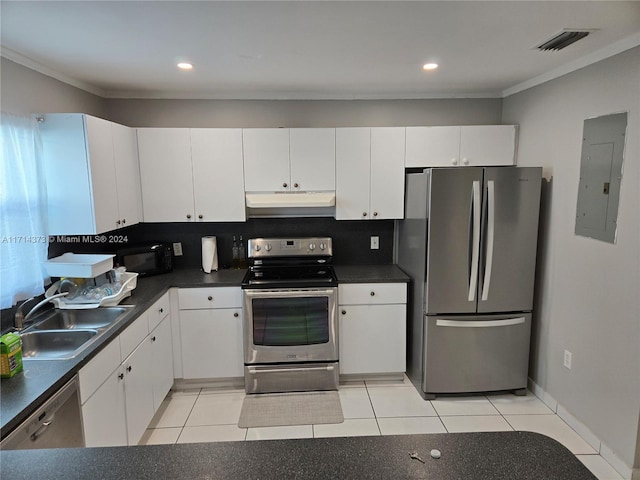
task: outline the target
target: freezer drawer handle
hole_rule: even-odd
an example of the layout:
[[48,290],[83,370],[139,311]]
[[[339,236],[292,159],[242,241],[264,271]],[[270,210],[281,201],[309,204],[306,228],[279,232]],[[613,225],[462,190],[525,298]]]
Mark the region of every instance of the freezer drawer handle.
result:
[[491,279],[493,259],[495,228],[495,182],[490,179],[487,183],[488,214],[487,217],[487,241],[484,277],[482,291],[482,301],[487,301],[489,293]]
[[480,226],[480,181],[473,181],[472,188],[472,211],[473,221],[471,253],[471,269],[469,279],[468,302],[474,302],[477,288],[478,269],[479,261]]
[[499,320],[477,321],[448,320],[442,319],[436,319],[436,326],[449,327],[474,328],[494,327],[511,326],[525,323],[525,317],[519,317],[513,318]]

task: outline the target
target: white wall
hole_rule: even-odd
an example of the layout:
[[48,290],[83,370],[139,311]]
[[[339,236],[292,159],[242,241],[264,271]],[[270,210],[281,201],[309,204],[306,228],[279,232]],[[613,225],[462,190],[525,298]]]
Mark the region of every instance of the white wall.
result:
[[33,113],[63,113],[72,112],[85,113],[104,118],[105,112],[105,103],[103,98],[84,91],[42,74],[2,57],[0,67],[0,106],[3,111],[18,114],[27,115]]
[[[640,46],[550,82],[506,98],[503,107],[503,122],[520,124],[518,163],[523,166],[543,165],[546,179],[553,179],[548,187],[543,210],[539,276],[530,374],[533,380],[588,428],[629,467],[633,465],[637,450],[640,403],[640,186],[639,150],[640,114]],[[581,149],[583,121],[587,118],[622,111],[629,112],[618,220],[617,241],[615,245],[574,235],[575,218]],[[565,348],[573,353],[572,370],[562,367]]]

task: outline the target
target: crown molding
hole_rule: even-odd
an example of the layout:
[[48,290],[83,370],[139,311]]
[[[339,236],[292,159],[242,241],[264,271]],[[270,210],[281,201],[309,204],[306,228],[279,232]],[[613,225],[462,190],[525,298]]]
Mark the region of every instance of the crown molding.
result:
[[106,97],[106,92],[102,89],[88,83],[76,79],[51,68],[4,46],[0,46],[0,56],[47,76],[51,77],[64,83],[75,87],[95,95],[102,97]]

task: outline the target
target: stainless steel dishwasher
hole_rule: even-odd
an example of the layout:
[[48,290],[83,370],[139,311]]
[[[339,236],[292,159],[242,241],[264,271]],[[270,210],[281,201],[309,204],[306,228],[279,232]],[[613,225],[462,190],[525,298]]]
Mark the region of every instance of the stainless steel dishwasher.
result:
[[72,380],[59,390],[41,406],[24,422],[19,426],[0,443],[0,450],[85,447],[81,417],[77,375]]

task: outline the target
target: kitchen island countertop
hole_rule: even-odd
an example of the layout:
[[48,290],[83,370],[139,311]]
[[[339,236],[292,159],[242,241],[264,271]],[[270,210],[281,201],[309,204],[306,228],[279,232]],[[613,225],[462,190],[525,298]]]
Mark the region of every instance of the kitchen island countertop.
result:
[[[491,480],[587,480],[596,478],[567,448],[549,437],[531,432],[486,432],[471,433],[299,439],[119,447],[42,450],[0,451],[1,468],[14,480],[41,478],[80,479],[93,478],[125,480],[130,479],[258,479],[404,479],[408,478],[442,480],[456,479]],[[442,456],[436,459],[429,456],[432,449],[438,449]],[[416,453],[424,462],[409,457],[412,452]]]

